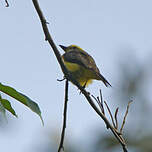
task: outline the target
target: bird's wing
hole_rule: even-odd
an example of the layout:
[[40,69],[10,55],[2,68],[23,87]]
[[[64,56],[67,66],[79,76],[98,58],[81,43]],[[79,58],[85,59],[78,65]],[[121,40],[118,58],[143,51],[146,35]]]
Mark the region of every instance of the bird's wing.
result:
[[99,70],[94,60],[88,53],[80,51],[78,51],[74,50],[76,51],[72,51],[66,52],[63,56],[65,61],[73,63],[75,63],[82,66],[87,69],[91,70],[98,78],[98,79],[103,81],[103,82],[106,86],[107,87],[112,85],[101,75]]
[[74,51],[70,51],[64,54],[63,56],[65,61],[78,64],[84,67],[85,68],[89,69],[95,72],[99,73],[99,69],[98,69],[94,60],[88,53],[80,51],[76,51],[76,50]]

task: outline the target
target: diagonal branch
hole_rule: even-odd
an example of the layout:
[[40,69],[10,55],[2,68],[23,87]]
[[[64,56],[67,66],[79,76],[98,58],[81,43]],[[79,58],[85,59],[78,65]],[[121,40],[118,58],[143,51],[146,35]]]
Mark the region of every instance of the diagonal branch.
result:
[[124,152],[127,152],[126,144],[124,142],[119,136],[119,135],[107,119],[104,115],[104,114],[100,112],[100,111],[94,103],[91,97],[90,98],[90,94],[81,86],[79,84],[72,76],[68,71],[65,66],[61,58],[61,56],[51,36],[48,29],[47,24],[47,23],[40,8],[37,0],[32,0],[32,1],[37,12],[40,19],[45,36],[46,41],[48,41],[53,50],[58,61],[65,76],[65,77],[78,87],[82,93],[86,98],[89,103],[99,116],[103,119],[106,124],[110,129],[114,135],[120,143],[122,145]]

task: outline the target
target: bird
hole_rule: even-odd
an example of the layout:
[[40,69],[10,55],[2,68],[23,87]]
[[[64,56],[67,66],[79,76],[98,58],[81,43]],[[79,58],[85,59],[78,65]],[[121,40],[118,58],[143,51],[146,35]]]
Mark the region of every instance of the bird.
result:
[[101,75],[99,70],[94,60],[91,55],[90,55],[85,51],[83,49],[76,45],[72,45],[68,46],[59,45],[65,52],[62,56],[63,64],[64,62],[65,66],[70,73],[71,73],[73,77],[81,86],[85,88],[86,87],[90,84],[91,84],[93,80],[99,80],[103,82],[106,87],[111,87],[111,84]]

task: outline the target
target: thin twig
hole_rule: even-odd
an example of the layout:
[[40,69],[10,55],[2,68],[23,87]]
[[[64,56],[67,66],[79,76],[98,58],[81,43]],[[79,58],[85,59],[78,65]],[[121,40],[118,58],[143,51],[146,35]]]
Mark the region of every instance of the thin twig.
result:
[[68,80],[66,80],[65,87],[65,96],[64,107],[63,120],[63,126],[61,136],[60,144],[58,150],[58,152],[62,151],[60,150],[63,149],[64,151],[63,141],[64,143],[65,131],[66,126],[67,114],[67,109],[68,95]]
[[104,114],[103,111],[103,109],[99,99],[99,97],[95,97],[94,95],[91,95],[97,103],[102,113]]
[[100,90],[100,99],[98,96],[96,97],[93,95],[91,95],[95,100],[99,106],[99,108],[100,108],[102,113],[105,115],[103,104],[102,93],[101,92],[101,88]]
[[100,90],[100,100],[103,105],[103,101],[101,89]]
[[65,80],[66,78],[65,77],[62,79],[58,79],[56,80],[60,82]]
[[57,59],[64,74],[66,78],[72,82],[73,84],[77,86],[86,98],[89,103],[99,116],[103,119],[106,124],[110,129],[121,145],[122,145],[124,152],[127,152],[126,144],[123,141],[120,137],[120,136],[113,127],[107,119],[104,114],[100,112],[100,111],[94,103],[92,99],[86,90],[81,86],[80,85],[72,76],[68,71],[63,62],[61,58],[61,56],[51,36],[48,29],[47,24],[47,23],[40,8],[37,0],[32,0],[32,1],[37,12],[40,19],[45,36],[45,38],[49,43],[52,48],[54,53],[55,53]]
[[6,6],[7,7],[9,7],[9,4],[7,0],[5,0]]
[[[102,95],[101,94],[101,90],[100,93],[100,100],[99,97],[95,97],[92,95],[91,95],[95,100],[98,104],[100,109],[101,109],[101,112],[104,116],[105,114],[103,104]],[[106,124],[106,128],[109,129],[109,125],[108,127],[107,123],[104,124]]]
[[99,102],[97,98],[93,95],[90,95],[96,100],[97,104]]
[[100,101],[102,109],[103,114],[105,115],[104,106],[103,105],[103,101],[101,89],[100,90]]
[[134,102],[132,101],[133,100],[129,101],[127,107],[124,117],[120,130],[121,135],[122,133],[122,132],[126,119],[129,109],[130,103]]
[[97,97],[99,107],[100,107],[102,113],[105,115],[104,109],[103,106],[103,102],[99,99],[101,98]]
[[119,108],[120,107],[117,107],[115,113],[115,121],[116,127],[115,125],[116,129],[118,129],[118,123],[117,116]]
[[116,127],[111,111],[110,110],[110,109],[107,104],[105,100],[104,102],[110,115],[112,122],[112,123],[114,127],[115,129]]

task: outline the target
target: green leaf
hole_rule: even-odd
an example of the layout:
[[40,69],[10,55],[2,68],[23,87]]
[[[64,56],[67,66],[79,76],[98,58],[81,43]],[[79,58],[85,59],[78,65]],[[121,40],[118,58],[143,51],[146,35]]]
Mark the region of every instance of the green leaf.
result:
[[0,114],[1,112],[3,116],[7,121],[6,116],[6,111],[1,102],[0,103]]
[[39,115],[39,116],[41,120],[43,125],[44,125],[43,119],[42,118],[40,109],[37,103],[35,102],[25,95],[17,91],[13,88],[8,86],[6,86],[1,83],[0,84],[0,91],[14,98],[31,109],[32,111]]
[[21,95],[25,98],[27,102],[27,106],[34,112],[38,114],[41,120],[43,125],[44,125],[44,123],[43,118],[42,118],[40,109],[37,103],[33,101],[28,97],[25,95],[21,93],[19,94]]
[[17,116],[14,110],[11,105],[11,104],[8,100],[4,99],[0,99],[1,103],[5,109],[6,109],[15,116],[17,117]]

